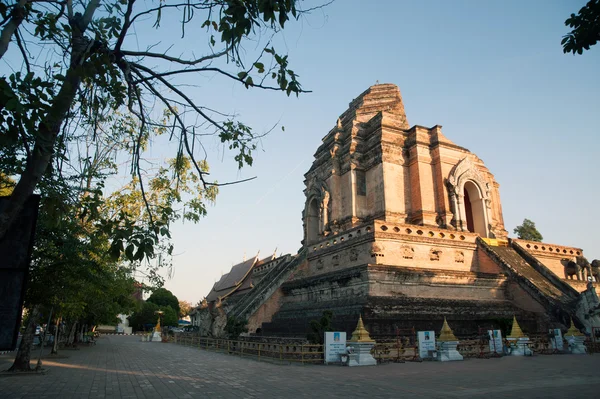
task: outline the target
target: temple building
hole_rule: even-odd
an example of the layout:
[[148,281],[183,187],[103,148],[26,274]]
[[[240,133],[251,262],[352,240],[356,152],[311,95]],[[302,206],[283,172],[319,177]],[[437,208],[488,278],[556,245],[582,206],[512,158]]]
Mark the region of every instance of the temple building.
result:
[[581,327],[586,327],[599,311],[589,304],[582,306],[583,291],[592,296],[586,281],[566,279],[566,261],[583,258],[582,249],[508,238],[504,225],[498,182],[479,157],[445,137],[439,124],[430,128],[408,124],[399,88],[391,84],[377,84],[355,98],[323,139],[310,169],[305,175],[305,205],[302,216],[304,230],[303,247],[298,254],[259,260],[255,258],[237,265],[217,283],[197,312],[197,323],[209,335],[219,336],[228,316],[246,319],[251,332],[269,335],[305,335],[310,320],[319,318],[324,310],[334,311],[333,328],[350,333],[361,314],[367,328],[374,338],[393,335],[402,328],[437,329],[445,316],[458,334],[476,334],[479,327],[495,326],[516,316],[528,332],[542,332],[552,327],[568,325],[571,315]]

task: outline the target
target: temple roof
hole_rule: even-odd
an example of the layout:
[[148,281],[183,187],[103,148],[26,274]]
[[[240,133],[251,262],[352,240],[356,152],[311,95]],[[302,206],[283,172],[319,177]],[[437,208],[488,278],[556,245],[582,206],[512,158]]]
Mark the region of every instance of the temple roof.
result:
[[206,298],[207,302],[211,302],[216,300],[220,297],[222,298],[240,293],[245,292],[253,287],[252,274],[250,273],[253,268],[273,261],[276,257],[275,252],[273,254],[260,260],[258,259],[258,255],[233,266],[230,271],[222,276],[219,281],[215,283],[212,289]]
[[215,283],[211,291],[207,296],[207,301],[210,302],[214,301],[219,297],[223,297],[231,293],[243,283],[245,278],[248,276],[249,272],[258,260],[257,255],[232,267],[229,273],[223,275],[219,281]]

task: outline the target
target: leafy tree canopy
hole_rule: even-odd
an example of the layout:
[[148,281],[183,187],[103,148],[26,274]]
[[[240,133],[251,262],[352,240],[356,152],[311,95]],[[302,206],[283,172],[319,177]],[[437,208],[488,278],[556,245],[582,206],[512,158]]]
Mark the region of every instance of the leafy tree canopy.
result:
[[[116,324],[116,316],[120,313],[128,313],[135,306],[133,295],[136,283],[133,277],[132,268],[115,261],[109,253],[110,244],[107,233],[99,229],[86,218],[80,217],[85,205],[82,197],[77,195],[68,184],[64,184],[52,179],[45,179],[40,187],[41,200],[39,214],[36,227],[36,239],[33,247],[31,264],[25,299],[30,315],[12,370],[28,370],[31,349],[34,336],[35,325],[46,321],[49,314],[66,322],[68,334],[65,338],[69,344],[75,339],[75,328],[81,330],[88,329],[97,324]],[[41,320],[40,309],[44,316]]]
[[192,304],[188,301],[183,300],[179,300],[179,306],[180,310],[179,315],[180,317],[184,317],[189,315],[192,309]]
[[543,236],[540,233],[535,226],[535,223],[528,219],[524,219],[522,225],[518,226],[514,229],[514,233],[518,235],[516,236],[521,239],[540,242],[543,240]]
[[4,173],[0,172],[0,196],[7,196],[11,194],[14,186],[15,184],[13,180],[9,177],[4,174]]
[[[132,213],[127,207],[110,218],[100,220],[101,226],[111,238],[111,253],[115,259],[122,253],[131,261],[156,258],[158,241],[170,238],[170,223],[180,216],[195,221],[206,213],[206,203],[214,200],[219,183],[210,178],[204,141],[215,139],[231,152],[237,166],[251,165],[258,135],[234,115],[211,108],[207,101],[211,95],[188,83],[209,77],[231,80],[246,88],[280,91],[288,95],[304,93],[297,74],[290,66],[288,56],[277,51],[271,39],[291,21],[310,11],[299,8],[300,0],[165,0],[150,2],[131,0],[91,0],[83,2],[56,0],[15,0],[0,3],[0,60],[10,53],[12,65],[22,66],[9,76],[0,77],[0,171],[17,181],[8,204],[0,213],[0,239],[4,236],[26,200],[48,176],[64,180],[71,178],[65,170],[76,146],[84,141],[113,143],[108,150],[118,152],[113,164],[123,152],[130,162],[131,186],[124,192],[145,208]],[[193,31],[195,44],[181,52],[160,40],[140,46],[136,31],[172,29],[173,20],[179,20],[182,37]],[[153,138],[164,134],[173,144],[172,158],[163,165],[150,164],[145,152]],[[191,191],[181,190],[184,180]],[[182,202],[184,211],[173,206]],[[103,188],[83,185],[89,190]],[[92,161],[93,152],[85,155]]]
[[307,336],[307,338],[311,343],[316,344],[324,344],[324,333],[327,331],[333,331],[332,323],[333,315],[333,311],[324,311],[321,318],[318,320],[311,320],[309,324],[311,331]]
[[243,333],[248,332],[247,324],[247,320],[239,319],[233,316],[229,316],[225,328],[225,332],[228,338],[229,339],[234,340],[238,338]]
[[[66,320],[94,323],[112,319],[115,314],[128,309],[134,274],[145,261],[146,275],[154,286],[162,285],[158,269],[169,266],[172,249],[170,227],[179,218],[197,222],[216,197],[220,183],[211,178],[204,141],[215,140],[231,151],[236,166],[252,165],[256,141],[261,137],[235,115],[212,108],[206,100],[212,97],[205,90],[186,83],[217,77],[229,80],[248,88],[278,91],[290,95],[304,92],[287,56],[277,51],[271,39],[292,20],[311,10],[300,10],[300,0],[165,0],[146,2],[131,0],[92,0],[75,2],[60,0],[10,0],[0,2],[0,61],[11,64],[13,73],[0,77],[0,194],[11,194],[8,204],[0,213],[0,240],[6,233],[24,203],[35,190],[42,196],[26,302],[35,316],[40,314],[38,307],[50,308]],[[182,36],[193,30],[194,44],[183,51],[175,50],[177,43],[164,42],[161,35],[135,36],[147,28],[173,30],[166,21],[179,20]],[[150,143],[161,136],[173,143],[168,159],[156,161],[147,155]],[[15,363],[21,369],[29,367],[29,355],[33,334],[25,335]],[[126,169],[130,179],[122,186],[107,189],[109,178]],[[139,44],[140,39],[159,37],[154,43]],[[179,308],[176,298],[172,305],[176,323]]]
[[163,311],[163,314],[161,318],[161,326],[178,326],[178,319],[176,311],[169,306],[160,306],[154,303],[147,301],[140,305],[140,308],[129,317],[130,324],[135,331],[149,331],[156,325],[158,318],[157,311]]
[[153,291],[153,292],[147,300],[147,301],[155,304],[161,307],[169,307],[174,310],[178,315],[180,311],[179,301],[176,296],[170,291],[164,288],[159,288]]
[[582,54],[584,50],[588,50],[600,40],[600,0],[590,0],[585,6],[580,9],[577,15],[573,14],[565,21],[565,25],[572,29],[568,34],[564,36],[561,42],[564,53]]

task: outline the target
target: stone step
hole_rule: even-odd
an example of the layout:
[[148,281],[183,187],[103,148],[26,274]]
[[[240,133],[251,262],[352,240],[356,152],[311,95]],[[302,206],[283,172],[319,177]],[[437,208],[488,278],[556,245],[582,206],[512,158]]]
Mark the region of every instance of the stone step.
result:
[[573,294],[572,290],[568,290],[562,285],[557,285],[543,275],[514,249],[511,247],[490,246],[482,240],[478,240],[477,242],[480,249],[486,252],[490,257],[527,292],[543,306],[546,308],[546,313],[560,323],[564,325],[568,322],[570,317],[574,315],[577,298]]

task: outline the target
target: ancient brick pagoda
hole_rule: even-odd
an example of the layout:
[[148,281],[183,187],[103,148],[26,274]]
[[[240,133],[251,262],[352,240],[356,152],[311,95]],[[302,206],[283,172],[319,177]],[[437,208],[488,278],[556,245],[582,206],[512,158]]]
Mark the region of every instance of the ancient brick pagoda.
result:
[[582,306],[582,296],[594,297],[583,281],[563,279],[565,259],[583,255],[581,249],[509,239],[504,225],[498,184],[481,159],[444,136],[439,125],[433,127],[409,126],[399,89],[390,83],[371,87],[351,102],[315,153],[315,162],[305,175],[304,248],[296,255],[256,262],[257,268],[245,268],[244,281],[235,281],[246,292],[230,302],[219,297],[217,284],[194,318],[206,334],[219,335],[214,326],[221,325],[228,315],[248,319],[250,331],[270,335],[305,335],[310,320],[319,318],[324,310],[334,311],[334,328],[351,333],[361,313],[368,330],[374,338],[394,335],[399,328],[439,329],[444,317],[450,320],[457,334],[476,334],[479,326],[489,326],[512,320],[514,314],[528,332],[540,332],[554,326],[566,326],[573,314],[581,327],[598,314],[588,305]]

